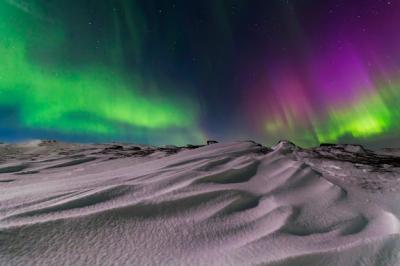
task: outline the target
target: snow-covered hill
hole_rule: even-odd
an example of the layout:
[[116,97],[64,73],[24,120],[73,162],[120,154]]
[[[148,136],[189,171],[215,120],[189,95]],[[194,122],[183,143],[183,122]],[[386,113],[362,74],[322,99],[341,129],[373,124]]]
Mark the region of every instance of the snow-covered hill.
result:
[[35,141],[21,144],[0,144],[0,265],[286,265],[400,265],[400,157],[389,151],[375,153],[356,145],[325,145],[311,149],[302,149],[288,142],[281,142],[271,149],[249,141],[180,148],[172,146],[156,147],[121,144],[71,144],[49,141]]

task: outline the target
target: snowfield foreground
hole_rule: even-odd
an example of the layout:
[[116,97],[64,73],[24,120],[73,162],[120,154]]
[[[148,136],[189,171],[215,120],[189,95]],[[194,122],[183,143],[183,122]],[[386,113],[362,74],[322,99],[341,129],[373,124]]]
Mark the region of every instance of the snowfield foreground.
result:
[[250,141],[179,148],[170,145],[163,148],[122,144],[69,144],[50,141],[34,141],[22,144],[0,144],[0,265],[7,265],[347,265],[400,265],[400,158],[393,149],[372,152],[355,145],[325,145],[311,149],[301,149],[288,142],[282,142],[270,149]]

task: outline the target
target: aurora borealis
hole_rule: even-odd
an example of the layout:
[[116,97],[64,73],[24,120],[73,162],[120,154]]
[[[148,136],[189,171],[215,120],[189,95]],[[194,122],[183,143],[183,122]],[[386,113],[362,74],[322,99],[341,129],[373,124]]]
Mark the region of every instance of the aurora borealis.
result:
[[[397,123],[400,117],[399,108],[400,101],[399,72],[399,38],[394,29],[399,21],[399,3],[387,1],[365,1],[362,6],[353,1],[338,2],[327,10],[326,16],[313,19],[306,19],[295,14],[294,8],[288,11],[293,23],[297,26],[287,30],[297,40],[296,47],[301,45],[302,49],[291,48],[278,59],[272,60],[279,63],[261,65],[265,70],[264,74],[249,86],[256,97],[250,97],[252,112],[257,125],[263,124],[268,135],[277,135],[308,145],[315,145],[322,142],[371,142],[382,137],[396,138],[400,128]],[[260,113],[265,115],[260,118]]]
[[[58,49],[57,45],[63,42],[65,37],[60,26],[38,13],[40,6],[16,1],[1,2],[0,15],[0,27],[3,34],[0,46],[0,74],[0,107],[6,111],[14,113],[15,125],[20,130],[38,130],[49,133],[61,133],[66,135],[87,136],[95,138],[120,138],[128,140],[150,138],[150,141],[157,142],[153,138],[156,130],[160,132],[167,131],[166,136],[170,141],[182,143],[178,136],[183,132],[187,140],[197,141],[202,136],[193,130],[196,126],[193,122],[196,116],[195,111],[181,100],[168,98],[157,94],[157,84],[154,80],[145,85],[135,73],[125,76],[119,73],[116,69],[100,63],[87,63],[77,66],[56,65],[38,64],[29,54],[44,47],[48,49]],[[137,87],[146,88],[148,92],[145,96]],[[38,47],[34,47],[35,41],[39,42]]]
[[289,139],[304,147],[326,142],[348,142],[382,146],[399,145],[400,125],[400,48],[400,2],[375,0],[357,1],[332,0],[324,1],[307,0],[235,1],[140,1],[110,0],[90,1],[0,0],[0,139],[11,140],[30,138],[54,138],[83,141],[125,141],[155,144],[180,144],[204,142],[208,138],[216,138],[220,140],[253,139],[269,145],[280,139]]

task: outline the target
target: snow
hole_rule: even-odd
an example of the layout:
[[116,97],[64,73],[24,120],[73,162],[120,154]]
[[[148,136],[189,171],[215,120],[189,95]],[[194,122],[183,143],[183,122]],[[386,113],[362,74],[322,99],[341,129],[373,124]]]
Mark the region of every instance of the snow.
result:
[[1,144],[0,149],[0,265],[260,265],[400,265],[400,207],[398,203],[400,199],[400,159],[393,153],[375,153],[356,145],[332,145],[303,150],[289,142],[282,141],[270,149],[250,141],[214,144],[196,148],[181,148],[173,146],[155,147],[124,144],[78,144],[33,141],[20,144]]

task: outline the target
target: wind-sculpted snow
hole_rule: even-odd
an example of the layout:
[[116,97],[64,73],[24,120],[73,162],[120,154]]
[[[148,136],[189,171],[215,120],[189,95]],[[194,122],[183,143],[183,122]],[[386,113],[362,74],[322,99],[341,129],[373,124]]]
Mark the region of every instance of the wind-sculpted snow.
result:
[[253,265],[398,265],[400,261],[399,214],[399,164],[396,155],[379,154],[351,145],[322,146],[314,149],[301,149],[288,142],[282,142],[270,149],[249,141],[201,146],[177,147],[173,146],[159,147],[118,144],[70,144],[49,141],[10,145],[0,144],[0,265]]

